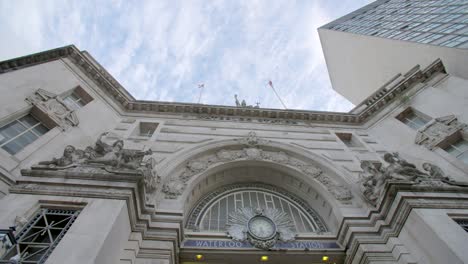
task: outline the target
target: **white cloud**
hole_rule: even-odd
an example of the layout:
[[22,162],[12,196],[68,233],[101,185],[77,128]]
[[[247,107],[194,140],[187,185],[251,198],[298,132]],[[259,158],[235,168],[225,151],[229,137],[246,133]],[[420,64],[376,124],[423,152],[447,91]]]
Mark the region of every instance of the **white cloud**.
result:
[[331,89],[316,28],[364,4],[353,1],[336,1],[338,8],[328,1],[303,1],[299,2],[258,0],[254,1],[140,1],[136,4],[128,1],[32,1],[0,1],[0,21],[3,25],[0,32],[7,40],[0,44],[0,59],[6,59],[73,43],[89,52],[137,98],[168,101],[196,102],[198,98],[198,82],[206,83],[202,102],[209,104],[234,104],[233,95],[237,94],[251,105],[260,100],[262,107],[281,108],[281,104],[266,83],[270,78],[289,108],[337,111],[347,111],[353,106]]

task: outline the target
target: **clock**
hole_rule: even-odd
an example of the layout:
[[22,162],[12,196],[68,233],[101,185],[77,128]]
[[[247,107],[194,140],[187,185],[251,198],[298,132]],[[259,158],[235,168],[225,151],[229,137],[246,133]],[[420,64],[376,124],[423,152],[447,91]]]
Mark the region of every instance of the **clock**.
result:
[[276,236],[277,231],[275,223],[269,218],[265,216],[261,215],[258,215],[251,218],[248,223],[248,230],[249,232],[254,238],[262,240],[266,240],[271,239]]

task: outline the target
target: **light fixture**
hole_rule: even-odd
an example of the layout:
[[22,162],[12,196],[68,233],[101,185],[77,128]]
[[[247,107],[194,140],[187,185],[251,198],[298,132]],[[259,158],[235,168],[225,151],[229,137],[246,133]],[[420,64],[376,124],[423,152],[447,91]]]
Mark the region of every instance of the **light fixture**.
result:
[[197,254],[195,257],[197,258],[195,259],[199,261],[203,259],[203,255],[202,254]]
[[261,256],[260,260],[264,262],[268,261],[269,259],[269,257],[265,255],[263,256]]
[[322,261],[328,261],[329,259],[329,257],[327,256],[322,256]]

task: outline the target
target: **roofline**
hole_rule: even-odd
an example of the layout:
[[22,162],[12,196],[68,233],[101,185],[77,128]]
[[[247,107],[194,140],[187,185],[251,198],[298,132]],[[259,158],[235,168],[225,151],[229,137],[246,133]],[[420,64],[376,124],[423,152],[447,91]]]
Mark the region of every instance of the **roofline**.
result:
[[291,120],[291,123],[312,122],[331,123],[349,125],[358,125],[363,123],[389,103],[399,94],[413,86],[430,78],[437,72],[446,73],[445,68],[441,60],[437,60],[423,70],[413,68],[410,74],[405,74],[403,79],[395,84],[390,84],[381,88],[362,103],[348,113],[320,111],[271,109],[267,108],[256,108],[188,103],[137,100],[86,51],[81,51],[73,45],[63,47],[12,59],[0,62],[0,74],[64,58],[68,58],[115,101],[121,106],[124,111],[131,113],[146,113],[187,114],[196,115],[204,119],[213,119],[218,116],[234,116],[247,119],[252,118],[266,119],[272,123],[277,123],[273,120],[284,119]]

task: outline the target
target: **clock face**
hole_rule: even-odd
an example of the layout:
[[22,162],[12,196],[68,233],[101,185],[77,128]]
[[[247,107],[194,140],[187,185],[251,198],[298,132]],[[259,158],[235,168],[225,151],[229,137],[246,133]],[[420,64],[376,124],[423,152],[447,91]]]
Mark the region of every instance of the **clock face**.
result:
[[249,220],[248,227],[250,234],[257,238],[262,239],[268,239],[273,237],[276,233],[276,227],[272,220],[264,216],[256,216]]

